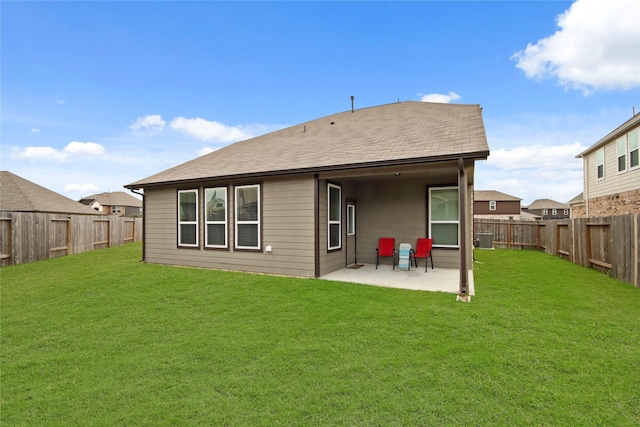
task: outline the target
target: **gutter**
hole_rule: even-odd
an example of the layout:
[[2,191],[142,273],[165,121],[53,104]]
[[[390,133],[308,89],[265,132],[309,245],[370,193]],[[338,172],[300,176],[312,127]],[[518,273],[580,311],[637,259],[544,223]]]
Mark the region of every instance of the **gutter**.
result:
[[426,163],[432,163],[450,161],[456,162],[460,159],[467,160],[486,160],[489,155],[488,149],[481,151],[468,153],[464,156],[456,155],[447,155],[422,158],[390,160],[352,164],[313,167],[294,169],[265,171],[244,173],[230,175],[210,176],[204,176],[193,178],[144,183],[135,183],[123,186],[130,190],[148,187],[156,187],[168,185],[187,185],[209,180],[252,179],[266,177],[284,176],[308,173],[314,173],[331,172],[364,169],[389,166],[405,166]]

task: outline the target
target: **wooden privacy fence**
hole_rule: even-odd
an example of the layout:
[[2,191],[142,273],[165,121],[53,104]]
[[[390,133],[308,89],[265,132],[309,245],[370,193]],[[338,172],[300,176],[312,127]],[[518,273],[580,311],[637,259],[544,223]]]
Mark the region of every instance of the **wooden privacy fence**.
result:
[[0,266],[15,265],[89,251],[113,246],[117,246],[142,240],[142,218],[136,218],[108,216],[74,215],[25,212],[0,212]]
[[491,233],[493,246],[498,247],[522,249],[530,248],[543,250],[548,254],[559,256],[578,264],[607,272],[616,278],[640,287],[640,214],[595,218],[583,218],[541,221],[523,221],[474,219],[474,237],[481,233]]

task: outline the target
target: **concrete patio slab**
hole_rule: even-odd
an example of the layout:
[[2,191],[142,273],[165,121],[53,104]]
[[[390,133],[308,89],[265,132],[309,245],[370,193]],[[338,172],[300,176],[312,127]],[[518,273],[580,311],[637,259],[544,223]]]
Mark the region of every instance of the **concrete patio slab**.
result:
[[[380,265],[377,270],[373,264],[363,264],[359,269],[347,268],[330,273],[319,278],[326,280],[339,281],[386,287],[425,291],[442,292],[458,294],[460,278],[458,269],[444,269],[440,268],[430,269],[425,274],[424,267],[410,270],[402,270],[397,267],[393,270],[391,265]],[[475,295],[473,272],[469,270],[469,295]]]

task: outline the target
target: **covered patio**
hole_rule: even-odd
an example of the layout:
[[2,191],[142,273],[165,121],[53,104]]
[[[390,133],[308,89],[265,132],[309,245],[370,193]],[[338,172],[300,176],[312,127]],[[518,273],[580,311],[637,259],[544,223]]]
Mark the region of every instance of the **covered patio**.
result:
[[[377,270],[374,264],[355,264],[362,266],[357,268],[349,267],[321,276],[320,279],[334,281],[338,281],[393,288],[459,294],[460,270],[456,269],[441,268],[429,269],[426,274],[422,265],[409,271],[397,268],[393,269],[391,265],[380,265]],[[468,274],[469,296],[475,295],[473,271],[469,270]]]

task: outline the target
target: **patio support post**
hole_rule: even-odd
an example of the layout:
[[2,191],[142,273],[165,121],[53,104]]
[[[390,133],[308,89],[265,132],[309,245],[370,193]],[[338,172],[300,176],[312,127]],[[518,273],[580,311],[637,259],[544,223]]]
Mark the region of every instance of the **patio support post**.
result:
[[458,158],[458,165],[459,170],[458,179],[459,204],[460,248],[460,277],[459,292],[457,300],[462,301],[469,301],[470,299],[469,293],[467,261],[467,232],[466,234],[468,216],[467,218],[467,177],[465,171],[463,158]]

